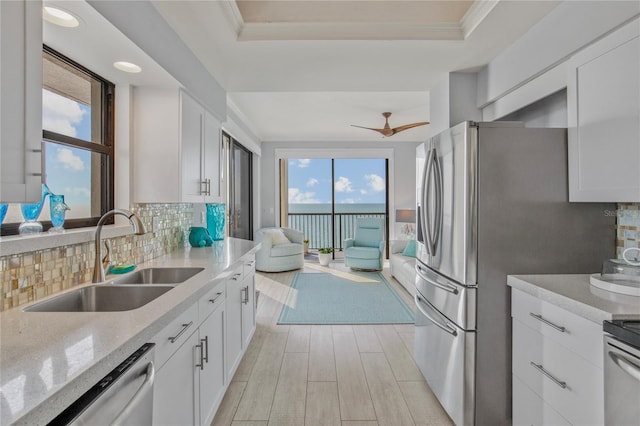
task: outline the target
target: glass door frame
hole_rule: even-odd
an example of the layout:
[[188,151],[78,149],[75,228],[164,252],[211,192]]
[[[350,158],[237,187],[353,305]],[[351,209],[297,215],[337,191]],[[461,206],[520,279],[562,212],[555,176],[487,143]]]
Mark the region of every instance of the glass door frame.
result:
[[249,198],[248,239],[253,241],[253,214],[254,203],[253,196],[253,152],[238,141],[222,129],[222,136],[223,152],[225,152],[225,156],[226,182],[227,235],[231,237],[232,225],[232,219],[234,211],[235,201],[235,194],[232,187],[234,182],[235,168],[234,148],[238,148],[249,154],[249,176],[247,177],[249,184]]

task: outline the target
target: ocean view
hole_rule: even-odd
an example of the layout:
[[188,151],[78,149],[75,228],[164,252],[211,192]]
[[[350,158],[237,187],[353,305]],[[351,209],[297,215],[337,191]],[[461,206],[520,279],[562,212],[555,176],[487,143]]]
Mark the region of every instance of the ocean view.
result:
[[[339,204],[335,204],[335,213],[385,213],[385,203],[341,203]],[[331,203],[289,203],[289,213],[331,213]]]

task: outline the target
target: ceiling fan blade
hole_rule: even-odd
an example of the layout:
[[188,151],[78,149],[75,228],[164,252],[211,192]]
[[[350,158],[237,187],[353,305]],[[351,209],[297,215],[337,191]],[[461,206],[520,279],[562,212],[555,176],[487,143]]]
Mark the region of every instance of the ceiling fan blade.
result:
[[415,122],[417,123],[412,123],[396,127],[392,129],[393,133],[391,134],[395,134],[408,129],[416,127],[426,125],[431,123],[428,122]]
[[391,129],[385,129],[371,128],[362,126],[354,125],[350,125],[353,127],[361,128],[375,131],[380,133],[384,136],[389,136],[392,134],[393,134]]

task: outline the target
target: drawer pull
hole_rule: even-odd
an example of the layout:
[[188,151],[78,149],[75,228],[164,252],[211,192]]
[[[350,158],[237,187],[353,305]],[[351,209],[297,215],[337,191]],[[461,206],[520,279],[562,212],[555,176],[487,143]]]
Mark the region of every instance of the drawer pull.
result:
[[178,334],[172,337],[169,337],[168,340],[172,343],[174,343],[193,323],[193,321],[188,322],[190,323],[182,324],[182,329]]
[[212,299],[209,299],[210,304],[211,303],[215,303],[218,298],[222,295],[222,292],[217,292],[216,295],[217,296]]
[[542,373],[563,389],[565,389],[567,386],[566,382],[562,381],[559,380],[546,370],[544,369],[542,364],[537,364],[532,361],[530,363],[531,365]]
[[237,281],[238,279],[242,274],[241,273],[238,273],[234,274],[231,278],[232,280]]
[[549,326],[561,332],[565,332],[566,331],[565,327],[557,325],[542,317],[542,315],[535,314],[530,312],[530,316],[531,316]]

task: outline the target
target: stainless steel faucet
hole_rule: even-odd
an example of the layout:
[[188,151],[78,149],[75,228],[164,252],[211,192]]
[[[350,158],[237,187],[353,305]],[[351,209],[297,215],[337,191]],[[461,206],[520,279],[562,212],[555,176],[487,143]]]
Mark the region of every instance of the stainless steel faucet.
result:
[[131,211],[123,209],[114,209],[106,213],[99,219],[95,234],[95,260],[92,283],[97,283],[105,281],[105,269],[102,257],[101,242],[101,233],[102,227],[107,218],[111,216],[120,215],[127,217],[131,224],[135,235],[143,235],[146,231],[145,226],[137,215]]

